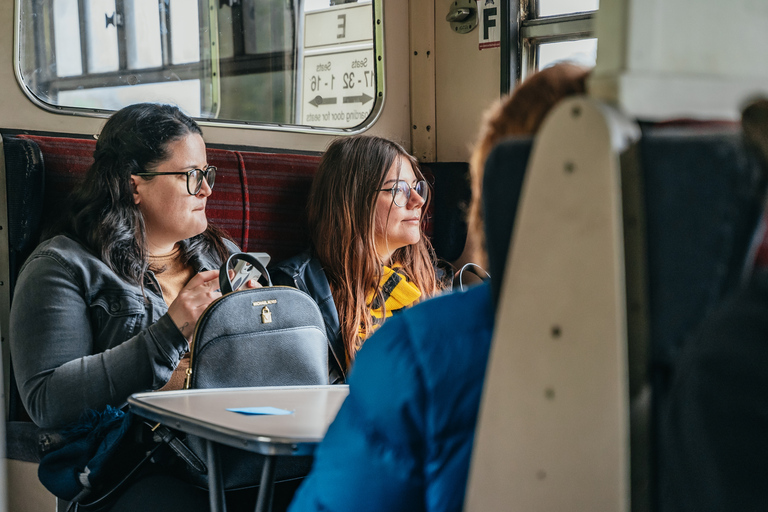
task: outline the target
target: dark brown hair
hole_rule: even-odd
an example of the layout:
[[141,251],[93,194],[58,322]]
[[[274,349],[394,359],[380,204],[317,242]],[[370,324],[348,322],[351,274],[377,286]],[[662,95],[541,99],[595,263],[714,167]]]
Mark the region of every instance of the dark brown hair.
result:
[[[125,107],[111,116],[99,134],[94,155],[94,162],[86,174],[85,181],[73,193],[70,214],[64,221],[63,231],[75,236],[117,274],[127,281],[143,287],[143,278],[149,266],[144,218],[134,201],[130,174],[150,169],[169,158],[169,144],[192,134],[203,135],[197,123],[174,106],[148,103],[140,103]],[[190,239],[181,258],[187,263],[203,251],[213,250],[223,261],[228,253],[223,241],[227,234],[209,223],[205,232]]]
[[[396,160],[404,159],[411,163],[417,179],[424,179],[416,160],[398,144],[383,138],[368,136],[354,136],[335,140],[330,144],[323,156],[312,184],[308,200],[308,222],[314,255],[321,263],[328,279],[339,316],[342,337],[348,362],[352,361],[361,344],[358,334],[360,328],[369,333],[372,324],[365,298],[375,289],[374,297],[382,294],[379,288],[383,263],[375,250],[375,218],[377,197],[388,171]],[[434,255],[430,242],[423,233],[419,242],[399,249],[392,254],[391,261],[402,266],[401,271],[421,290],[423,298],[434,294],[438,288],[434,267]],[[422,226],[427,207],[426,203],[422,208]]]

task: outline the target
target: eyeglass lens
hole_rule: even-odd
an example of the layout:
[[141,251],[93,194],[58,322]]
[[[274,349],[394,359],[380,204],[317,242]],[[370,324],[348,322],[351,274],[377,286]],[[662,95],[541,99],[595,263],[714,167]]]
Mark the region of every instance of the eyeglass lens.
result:
[[413,188],[404,181],[397,181],[394,199],[395,204],[400,207],[405,206],[410,199],[411,193],[411,189],[415,190],[417,194],[425,200],[427,200],[428,188],[425,180],[419,180]]
[[187,176],[187,184],[188,190],[191,195],[196,195],[201,189],[204,175],[210,189],[213,189],[217,167],[209,166],[204,173],[201,169],[195,169],[189,172]]

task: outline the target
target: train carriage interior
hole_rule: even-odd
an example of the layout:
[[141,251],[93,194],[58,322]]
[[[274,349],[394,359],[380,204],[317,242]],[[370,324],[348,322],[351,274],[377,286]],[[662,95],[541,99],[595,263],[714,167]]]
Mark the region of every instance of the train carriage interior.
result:
[[332,140],[362,133],[395,140],[418,160],[433,191],[425,231],[445,268],[457,269],[464,260],[472,149],[487,109],[532,74],[564,60],[591,68],[586,94],[562,101],[550,112],[536,135],[506,138],[488,155],[483,184],[485,235],[496,319],[463,510],[524,510],[667,511],[661,490],[667,456],[659,439],[679,356],[714,310],[768,264],[766,189],[768,185],[768,112],[760,99],[767,96],[768,8],[752,0],[734,0],[727,8],[713,0],[157,0],[16,0],[0,6],[0,82],[3,92],[0,102],[0,324],[5,422],[0,422],[5,463],[0,466],[0,512],[50,512],[66,509],[36,478],[47,434],[30,422],[15,382],[7,329],[19,268],[68,205],[68,195],[91,166],[98,133],[112,112],[141,101],[175,104],[201,124],[210,165],[217,166],[216,189],[207,205],[207,219],[224,229],[245,252],[268,252],[275,263],[302,251],[308,244],[306,202],[322,154]]

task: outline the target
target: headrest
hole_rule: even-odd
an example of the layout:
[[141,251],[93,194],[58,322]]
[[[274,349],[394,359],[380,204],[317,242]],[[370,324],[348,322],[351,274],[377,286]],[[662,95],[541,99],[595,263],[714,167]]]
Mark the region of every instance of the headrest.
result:
[[725,294],[741,282],[753,236],[762,214],[765,183],[761,167],[754,154],[747,150],[741,133],[737,129],[711,133],[687,129],[651,129],[645,131],[640,141],[639,152],[644,184],[650,330],[652,345],[652,361],[657,364],[671,365],[680,346],[688,335]]
[[37,144],[30,140],[5,136],[3,140],[8,198],[9,242],[10,250],[24,258],[39,242],[45,183],[44,174],[43,156]]
[[487,157],[483,179],[483,211],[489,267],[491,278],[494,304],[497,301],[503,280],[506,261],[526,169],[531,150],[533,139],[529,137],[516,137],[500,142]]

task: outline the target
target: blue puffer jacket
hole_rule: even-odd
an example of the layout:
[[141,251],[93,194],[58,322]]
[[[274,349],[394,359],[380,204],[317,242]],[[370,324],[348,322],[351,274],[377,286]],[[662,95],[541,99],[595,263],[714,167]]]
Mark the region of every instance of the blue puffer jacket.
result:
[[358,355],[349,379],[350,394],[318,449],[312,471],[299,490],[289,512],[317,510],[337,512],[350,511],[458,511],[462,509],[476,422],[493,327],[493,308],[488,284],[464,292],[445,295],[419,304],[387,322],[364,346]]

